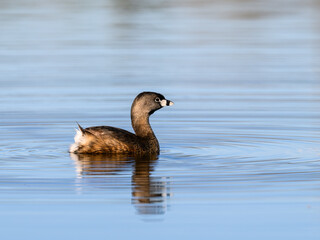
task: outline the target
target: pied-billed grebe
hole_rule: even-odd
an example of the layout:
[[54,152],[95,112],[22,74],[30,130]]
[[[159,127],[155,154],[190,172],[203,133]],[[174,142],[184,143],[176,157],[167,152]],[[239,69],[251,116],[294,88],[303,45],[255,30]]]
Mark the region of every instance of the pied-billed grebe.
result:
[[75,139],[75,143],[70,146],[70,152],[79,154],[86,153],[98,154],[101,153],[128,153],[137,154],[154,153],[159,154],[159,143],[149,123],[149,116],[164,106],[172,106],[173,102],[165,99],[163,95],[153,92],[141,92],[134,100],[131,109],[131,118],[132,126],[136,134],[134,134],[125,130],[113,127],[103,126],[91,127],[84,129],[78,124],[79,128],[74,139]]

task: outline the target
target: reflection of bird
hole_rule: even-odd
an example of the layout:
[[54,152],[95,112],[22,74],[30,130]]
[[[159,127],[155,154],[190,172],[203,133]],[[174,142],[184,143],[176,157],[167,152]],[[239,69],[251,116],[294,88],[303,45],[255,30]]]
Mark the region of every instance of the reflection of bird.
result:
[[132,202],[135,206],[139,214],[164,214],[166,209],[166,205],[165,201],[168,196],[168,190],[165,182],[157,179],[151,176],[151,172],[153,171],[153,159],[146,158],[135,161],[135,165],[134,170],[132,177]]
[[79,177],[92,176],[103,176],[116,174],[118,172],[125,170],[126,168],[130,168],[134,161],[134,158],[130,156],[121,154],[115,154],[111,155],[103,154],[75,154],[71,153],[70,156],[76,163],[76,169]]
[[107,126],[91,127],[84,129],[79,125],[79,129],[75,137],[75,143],[71,145],[70,152],[75,153],[132,153],[136,154],[153,153],[159,154],[159,143],[149,123],[149,116],[164,106],[170,106],[174,103],[165,99],[163,95],[152,92],[143,92],[138,95],[133,102],[131,109],[131,118],[132,126],[136,134],[127,131],[122,129]]
[[[165,182],[151,176],[151,172],[153,171],[153,167],[157,159],[157,154],[150,154],[131,157],[124,154],[109,155],[103,154],[71,154],[71,158],[75,161],[78,174],[81,176],[81,179],[85,179],[87,175],[94,185],[94,181],[92,181],[94,176],[100,177],[104,175],[106,176],[113,175],[121,171],[125,171],[129,168],[133,167],[132,172],[132,202],[139,214],[161,214],[165,213],[166,207],[166,201],[168,189]],[[100,183],[98,187],[102,187]]]

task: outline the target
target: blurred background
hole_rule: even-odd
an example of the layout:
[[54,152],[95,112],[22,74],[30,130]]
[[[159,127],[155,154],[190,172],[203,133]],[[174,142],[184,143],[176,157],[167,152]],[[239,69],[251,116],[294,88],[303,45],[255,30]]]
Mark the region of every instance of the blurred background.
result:
[[[169,238],[268,239],[273,238],[296,239],[319,239],[320,207],[319,183],[320,107],[319,75],[320,71],[320,2],[313,0],[300,1],[296,0],[101,0],[0,0],[0,220],[3,239],[38,238],[52,239],[70,237],[79,239],[113,237],[120,239],[137,238]],[[141,91],[157,91],[176,103],[174,106],[157,112],[151,117],[151,124],[161,144],[161,155],[150,159],[135,159],[123,156],[113,157],[89,157],[69,156],[68,147],[72,142],[77,120],[82,126],[109,125],[131,130],[130,107],[135,96]]]

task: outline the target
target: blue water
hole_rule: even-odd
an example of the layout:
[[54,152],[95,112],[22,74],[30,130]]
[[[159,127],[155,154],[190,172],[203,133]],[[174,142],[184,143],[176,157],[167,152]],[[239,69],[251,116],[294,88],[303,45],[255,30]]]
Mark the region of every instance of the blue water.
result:
[[[313,1],[282,0],[260,1],[247,0],[209,1],[131,1],[127,0],[67,1],[14,0],[0,2],[0,219],[1,239],[137,239],[315,239],[320,239],[320,171],[320,78],[320,33],[318,27],[320,5]],[[151,159],[136,159],[124,156],[112,157],[68,155],[68,147],[73,141],[77,121],[84,127],[103,125],[120,127],[131,131],[130,108],[133,98],[144,90],[160,92],[175,103],[173,107],[161,109],[149,119],[161,145],[161,155]]]

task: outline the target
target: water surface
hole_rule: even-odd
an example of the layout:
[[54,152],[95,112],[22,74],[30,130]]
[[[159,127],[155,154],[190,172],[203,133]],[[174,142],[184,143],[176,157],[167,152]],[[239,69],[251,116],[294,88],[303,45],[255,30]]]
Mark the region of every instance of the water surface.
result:
[[[319,89],[320,35],[318,26],[320,5],[314,1],[276,0],[267,1],[239,0],[217,1],[83,1],[61,1],[15,0],[0,2],[0,154],[0,222],[2,239],[114,238],[119,239],[137,238],[146,239],[196,239],[319,239],[320,209],[319,182],[320,150],[320,93]],[[161,109],[151,117],[151,123],[161,145],[161,155],[138,159],[126,156],[83,156],[69,155],[68,147],[72,143],[77,120],[82,126],[109,125],[131,130],[129,115],[132,100],[140,92],[146,90],[159,92],[176,103],[173,107]]]

